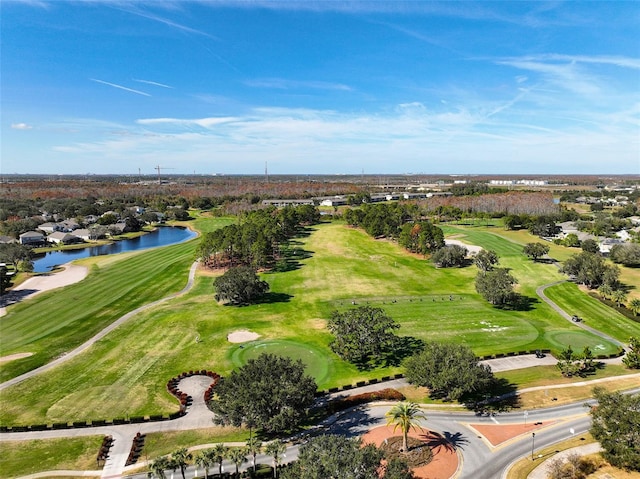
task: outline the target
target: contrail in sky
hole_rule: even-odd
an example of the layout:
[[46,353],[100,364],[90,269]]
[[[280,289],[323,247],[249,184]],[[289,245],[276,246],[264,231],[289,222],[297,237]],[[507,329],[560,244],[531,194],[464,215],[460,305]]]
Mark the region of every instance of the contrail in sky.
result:
[[90,80],[95,82],[100,83],[114,87],[120,89],[134,93],[145,96],[151,96],[150,94],[137,90],[129,88],[116,84],[97,79],[95,79],[91,78]]

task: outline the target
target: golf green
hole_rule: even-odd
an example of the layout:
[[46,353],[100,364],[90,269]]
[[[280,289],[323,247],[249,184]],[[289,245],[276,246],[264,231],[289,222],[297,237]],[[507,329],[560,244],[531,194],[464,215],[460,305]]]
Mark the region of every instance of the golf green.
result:
[[239,367],[245,364],[251,359],[257,358],[260,354],[265,353],[288,357],[294,360],[300,359],[305,366],[306,373],[313,377],[319,385],[331,374],[331,368],[332,359],[327,356],[326,352],[307,344],[286,340],[264,340],[262,341],[253,341],[235,346],[230,352],[230,358],[235,367]]
[[559,351],[565,349],[570,346],[575,353],[581,353],[584,347],[588,346],[591,350],[594,356],[601,355],[609,355],[617,352],[617,347],[608,341],[604,340],[586,332],[578,331],[556,331],[545,333],[545,339],[557,347]]

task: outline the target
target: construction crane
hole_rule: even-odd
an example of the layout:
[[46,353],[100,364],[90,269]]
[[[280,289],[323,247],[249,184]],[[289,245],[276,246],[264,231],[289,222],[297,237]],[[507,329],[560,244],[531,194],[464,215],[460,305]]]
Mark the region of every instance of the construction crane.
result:
[[173,169],[175,168],[168,168],[157,165],[154,169],[157,171],[158,179],[158,184],[161,184],[161,180],[160,173],[161,175],[161,170],[166,170]]

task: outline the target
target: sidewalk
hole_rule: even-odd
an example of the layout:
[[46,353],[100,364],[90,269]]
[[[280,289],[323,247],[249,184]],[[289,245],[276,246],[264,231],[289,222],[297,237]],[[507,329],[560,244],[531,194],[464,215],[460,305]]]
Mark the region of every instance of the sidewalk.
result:
[[580,446],[562,451],[546,459],[528,475],[527,479],[547,479],[547,470],[551,462],[557,459],[564,459],[573,453],[583,456],[599,452],[602,449],[599,443],[593,443],[582,446]]

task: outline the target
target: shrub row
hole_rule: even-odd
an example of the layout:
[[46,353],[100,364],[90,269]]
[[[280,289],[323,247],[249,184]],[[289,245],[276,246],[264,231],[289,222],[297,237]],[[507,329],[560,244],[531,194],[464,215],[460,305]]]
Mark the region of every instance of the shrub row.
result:
[[132,446],[131,447],[130,452],[125,465],[128,466],[136,463],[141,453],[144,446],[144,442],[146,436],[138,432],[134,438],[132,442]]
[[392,401],[402,401],[406,399],[404,395],[395,389],[387,388],[386,389],[350,396],[331,401],[327,405],[327,413],[332,414],[359,405],[381,400]]
[[106,461],[108,454],[109,450],[113,443],[113,439],[111,435],[106,435],[108,436],[104,436],[99,452],[97,456],[97,462],[99,466],[100,461]]
[[350,390],[358,387],[362,387],[367,385],[371,385],[396,379],[400,379],[404,377],[404,374],[400,373],[392,376],[385,376],[380,379],[375,378],[365,381],[360,381],[353,385],[345,385],[341,387],[337,387],[331,388],[327,390],[321,390],[316,392],[316,397],[337,392]]
[[537,350],[524,350],[516,352],[500,353],[489,355],[481,356],[477,359],[481,361],[485,360],[501,358],[508,357],[512,357],[521,355],[536,354],[538,351],[544,354],[550,354],[552,350],[548,349],[539,349]]

